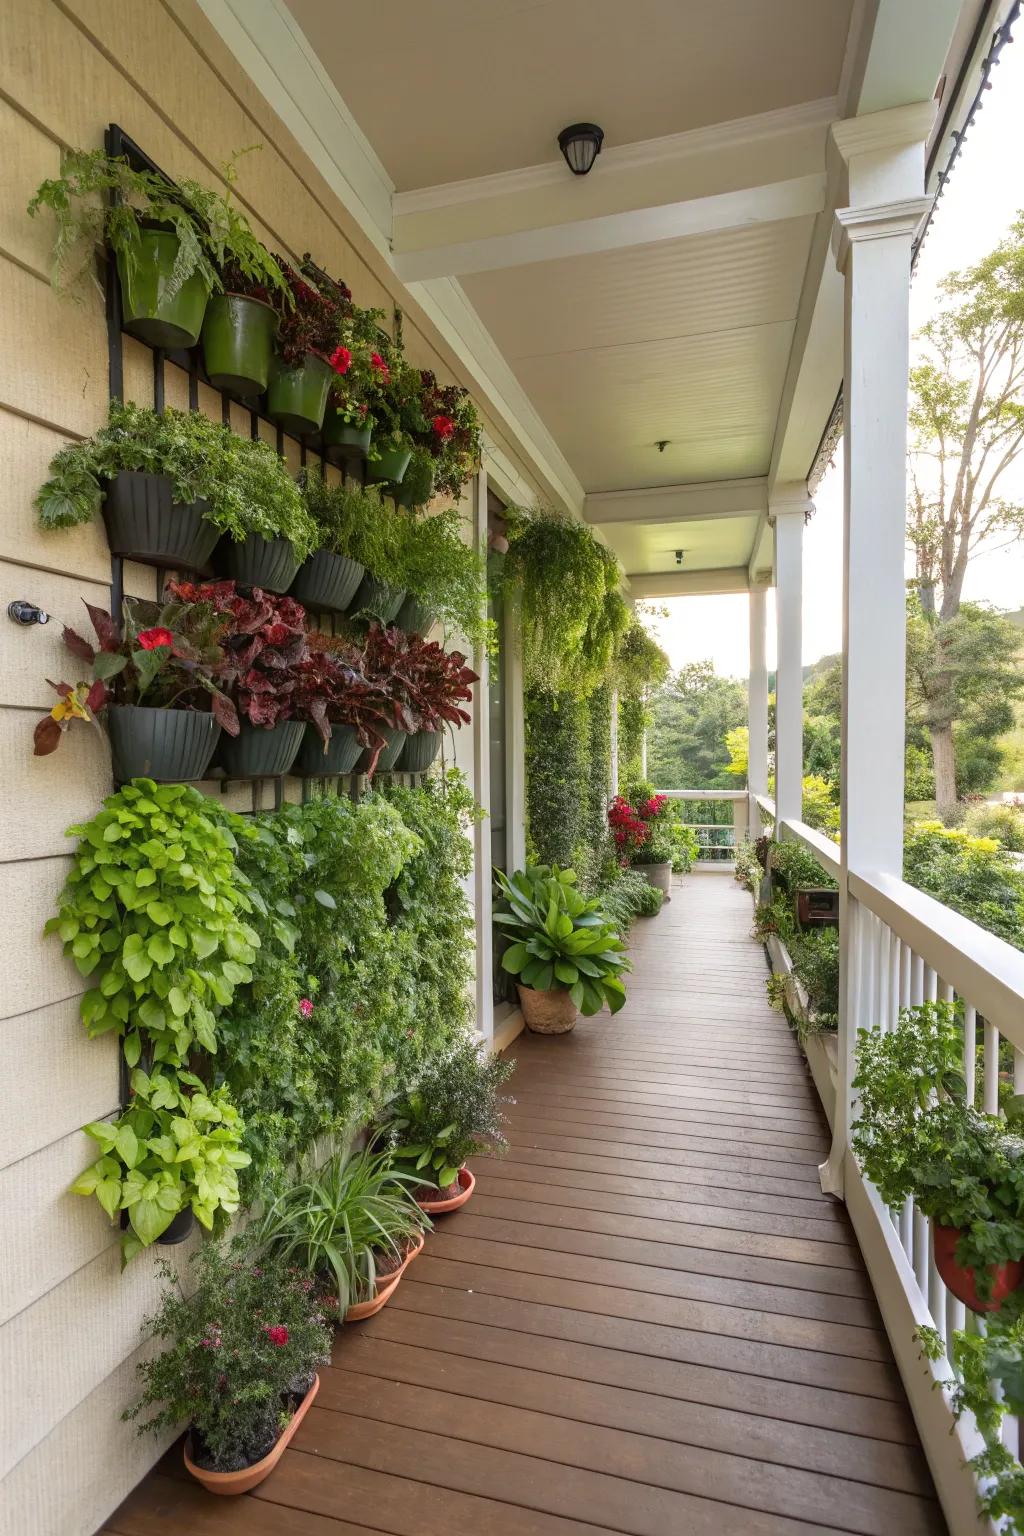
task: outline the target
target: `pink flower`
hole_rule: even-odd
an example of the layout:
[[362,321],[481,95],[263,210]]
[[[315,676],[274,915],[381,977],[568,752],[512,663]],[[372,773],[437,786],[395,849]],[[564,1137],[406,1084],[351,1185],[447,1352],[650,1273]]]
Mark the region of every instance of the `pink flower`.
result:
[[280,1326],[266,1326],[264,1330],[269,1340],[277,1347],[283,1347],[288,1343],[289,1335],[287,1327],[278,1325]]
[[301,1016],[308,1019],[312,1016],[314,1010],[312,1001],[308,998],[304,998],[299,1001],[298,1010]]
[[378,352],[372,352],[370,360],[371,366],[378,375],[380,375],[382,382],[388,382],[390,375],[390,370],[387,364]]

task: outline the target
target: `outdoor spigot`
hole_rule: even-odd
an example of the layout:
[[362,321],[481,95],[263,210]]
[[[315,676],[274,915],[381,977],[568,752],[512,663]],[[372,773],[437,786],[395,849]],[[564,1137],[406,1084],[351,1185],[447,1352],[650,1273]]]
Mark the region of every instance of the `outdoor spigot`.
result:
[[10,619],[21,626],[44,625],[48,623],[50,617],[48,613],[36,605],[26,600],[15,600],[8,604],[7,612]]

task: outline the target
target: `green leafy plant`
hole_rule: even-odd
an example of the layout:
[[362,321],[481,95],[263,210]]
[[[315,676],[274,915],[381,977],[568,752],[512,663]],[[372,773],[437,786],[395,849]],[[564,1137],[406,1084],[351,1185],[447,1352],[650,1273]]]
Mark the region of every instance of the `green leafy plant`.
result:
[[795,841],[772,842],[769,857],[769,868],[771,873],[773,889],[779,889],[794,898],[798,888],[807,886],[836,889],[836,880],[825,871],[811,852]]
[[759,891],[764,872],[757,855],[754,842],[749,839],[745,839],[736,846],[734,876],[735,880],[755,894]]
[[169,1264],[161,1267],[166,1287],[158,1311],[144,1321],[144,1339],[161,1344],[160,1352],[143,1359],[137,1366],[143,1389],[139,1401],[121,1416],[128,1421],[143,1419],[138,1433],[176,1434],[184,1422],[190,1425],[192,1457],[199,1466],[219,1472],[241,1470],[267,1455],[311,1384],[317,1367],[330,1360],[330,1334],[310,1283],[278,1261],[259,1259],[244,1237],[231,1244],[207,1242],[191,1259],[185,1287]]
[[465,1035],[435,1055],[413,1088],[393,1103],[381,1128],[393,1145],[394,1162],[420,1186],[431,1186],[448,1193],[456,1182],[459,1170],[468,1158],[488,1150],[493,1152],[505,1150],[503,1105],[508,1102],[499,1091],[513,1071],[513,1063],[483,1050]]
[[1024,809],[1015,804],[983,804],[971,806],[967,813],[964,830],[973,837],[997,840],[1002,848],[1010,852],[1019,853],[1024,852]]
[[416,596],[447,630],[464,638],[472,648],[492,649],[496,641],[494,624],[487,616],[486,571],[483,555],[463,538],[464,519],[456,509],[450,509],[414,519],[405,550],[400,585]]
[[114,1121],[96,1121],[83,1128],[100,1148],[100,1156],[71,1186],[72,1193],[95,1196],[110,1218],[125,1211],[129,1225],[121,1238],[123,1264],[157,1239],[180,1211],[189,1208],[204,1227],[212,1231],[219,1214],[222,1220],[235,1212],[239,1204],[237,1172],[251,1161],[242,1148],[243,1123],[225,1088],[208,1089],[193,1073],[147,1073],[137,1068],[132,1076],[133,1097],[127,1109]]
[[378,1281],[396,1268],[429,1221],[416,1204],[413,1191],[419,1180],[394,1164],[390,1152],[336,1153],[309,1178],[291,1186],[273,1201],[252,1234],[259,1251],[313,1279],[329,1316],[343,1318],[349,1305],[373,1298]]
[[385,504],[376,489],[359,487],[355,482],[331,484],[322,473],[306,469],[300,473],[300,486],[306,508],[318,531],[318,542],[333,553],[357,561],[380,579],[399,585],[402,572],[400,536],[402,527],[395,512]]
[[179,411],[169,407],[160,413],[132,403],[112,400],[107,424],[90,438],[61,448],[50,463],[50,476],[34,498],[43,529],[65,528],[90,521],[99,510],[108,483],[121,471],[139,471],[163,475],[170,480],[173,503],[186,505],[201,501],[204,519],[238,542],[253,534],[265,538],[287,538],[301,560],[319,543],[317,529],[282,458],[269,445],[241,437],[199,412]]
[[502,967],[524,985],[539,991],[565,989],[586,1017],[607,1006],[614,1015],[625,1003],[625,988],[620,976],[631,967],[618,932],[597,899],[586,900],[576,888],[576,872],[542,865],[531,865],[509,877],[501,871],[495,872],[505,907],[495,913],[494,919],[513,941],[502,957]]
[[946,827],[939,821],[914,822],[906,831],[904,845],[904,879],[1019,948],[1024,948],[1024,872],[1020,871],[994,837],[977,837],[964,830]]
[[124,1054],[130,1066],[138,1065],[145,1045],[155,1062],[181,1067],[195,1046],[210,1053],[217,1051],[216,1014],[232,1002],[236,986],[249,980],[260,937],[245,919],[252,909],[250,887],[234,860],[238,842],[252,835],[243,819],[220,810],[193,788],[138,779],[105,800],[103,810],[86,823],[69,828],[67,834],[80,839],[55,915],[46,923],[46,932],[58,934],[79,972],[93,982],[80,1001],[81,1016],[91,1037],[115,1030],[123,1037]]
[[636,870],[623,869],[617,863],[614,867],[615,872],[608,883],[602,884],[597,891],[597,897],[603,909],[622,937],[626,932],[637,917],[649,917],[657,915],[663,905],[664,895],[660,889],[650,884],[645,877]]

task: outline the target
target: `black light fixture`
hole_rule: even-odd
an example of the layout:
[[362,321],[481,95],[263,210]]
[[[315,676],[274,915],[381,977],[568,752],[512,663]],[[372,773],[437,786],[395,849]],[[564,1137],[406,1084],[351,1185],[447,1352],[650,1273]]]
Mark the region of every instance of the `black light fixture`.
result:
[[562,130],[558,137],[559,147],[570,169],[575,175],[582,176],[589,173],[602,146],[604,134],[600,127],[591,123],[577,123]]

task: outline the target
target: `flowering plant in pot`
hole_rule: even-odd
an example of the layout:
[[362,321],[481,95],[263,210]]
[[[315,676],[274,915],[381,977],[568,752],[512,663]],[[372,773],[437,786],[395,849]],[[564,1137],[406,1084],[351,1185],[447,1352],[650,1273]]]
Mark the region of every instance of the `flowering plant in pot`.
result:
[[927,1002],[904,1009],[892,1031],[858,1030],[856,1088],[861,1098],[852,1144],[865,1172],[887,1204],[898,1211],[912,1195],[917,1209],[932,1221],[936,1265],[948,1289],[974,1311],[995,1311],[1024,1279],[1024,1137],[1019,1128],[1024,1116],[1024,1100],[1011,1099],[1002,1115],[988,1115],[968,1104],[962,1066],[965,1025],[961,1005]]
[[328,458],[368,458],[374,421],[371,409],[371,397],[379,366],[385,366],[379,349],[387,342],[380,328],[385,312],[377,308],[362,308],[349,301],[345,306],[339,330],[339,344],[332,358],[336,378],[332,382],[323,427],[323,440]]
[[639,869],[650,883],[662,891],[666,900],[670,899],[673,856],[673,845],[671,833],[671,806],[668,797],[653,793],[649,785],[641,784],[614,798],[608,808],[608,825],[622,865]]
[[425,427],[416,440],[430,452],[434,465],[433,481],[435,491],[458,500],[482,458],[482,436],[479,415],[468,391],[457,385],[440,385],[434,373],[425,369],[420,375],[421,398],[420,408]]
[[410,1260],[423,1248],[423,1228],[430,1225],[412,1197],[418,1180],[395,1162],[389,1152],[338,1152],[308,1179],[295,1183],[272,1203],[255,1228],[253,1238],[258,1250],[276,1261],[292,1266],[313,1283],[327,1317],[340,1321],[356,1321],[374,1314],[389,1300]]
[[338,369],[344,373],[343,359],[339,352],[344,306],[352,296],[344,285],[330,284],[330,291],[323,291],[306,275],[278,257],[289,292],[289,303],[281,304],[275,354],[271,363],[267,402],[267,414],[285,430],[302,436],[320,430],[324,419],[329,389]]
[[625,988],[621,978],[631,967],[618,931],[597,898],[587,900],[577,889],[575,871],[537,864],[531,864],[510,876],[499,870],[495,872],[503,904],[493,917],[512,942],[500,958],[503,969],[516,978],[525,1021],[530,1029],[544,1033],[560,1033],[573,1029],[578,1011],[589,1017],[607,1005],[613,1015],[625,1004]]
[[144,1337],[164,1347],[137,1365],[143,1388],[139,1401],[122,1415],[128,1421],[138,1421],[139,1434],[176,1432],[183,1422],[190,1426],[184,1454],[186,1468],[213,1494],[241,1494],[269,1476],[312,1402],[320,1382],[316,1370],[330,1359],[330,1335],[311,1282],[298,1271],[256,1252],[244,1236],[231,1243],[207,1243],[192,1257],[189,1283],[183,1286],[171,1265],[161,1266],[166,1288],[157,1312],[144,1321]]
[[405,360],[399,341],[382,340],[380,349],[371,350],[369,402],[375,425],[367,474],[371,481],[400,485],[408,468],[417,437],[427,429],[422,413],[420,373]]
[[513,1062],[487,1052],[467,1036],[444,1049],[430,1063],[414,1087],[393,1102],[380,1130],[392,1146],[395,1163],[417,1185],[415,1192],[422,1209],[432,1215],[459,1208],[471,1197],[476,1180],[465,1164],[469,1158],[486,1152],[499,1153],[507,1149],[502,1129],[506,1121],[504,1106],[512,1101],[499,1092],[513,1071]]
[[312,775],[351,772],[363,748],[370,752],[374,762],[387,741],[386,731],[396,725],[400,711],[389,691],[364,669],[362,655],[356,645],[329,646],[334,637],[311,635],[309,658],[299,665],[294,697],[295,715],[308,723],[297,765],[299,772]]

